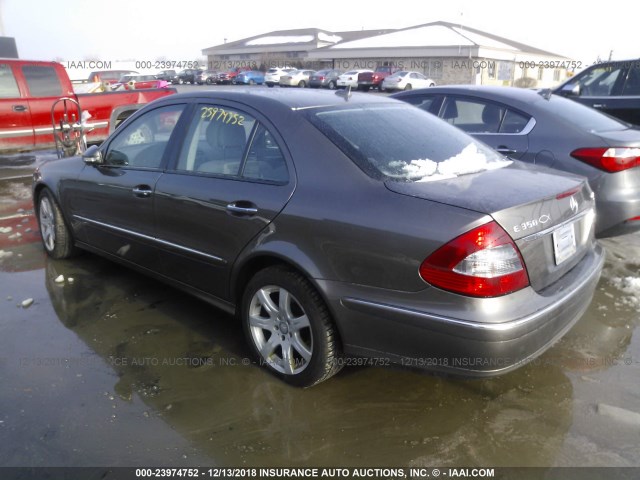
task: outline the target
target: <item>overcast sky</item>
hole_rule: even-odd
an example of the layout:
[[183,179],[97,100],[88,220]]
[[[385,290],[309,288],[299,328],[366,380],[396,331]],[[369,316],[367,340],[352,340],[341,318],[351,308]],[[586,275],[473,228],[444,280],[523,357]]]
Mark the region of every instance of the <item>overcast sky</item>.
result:
[[32,59],[77,61],[92,58],[104,60],[195,60],[201,58],[202,49],[222,43],[276,30],[314,27],[332,31],[406,27],[441,20],[455,22],[589,63],[599,58],[606,59],[612,49],[614,59],[640,58],[640,43],[637,39],[640,1],[611,0],[597,4],[588,1],[572,2],[557,0],[522,1],[468,0],[374,2],[353,0],[341,2],[276,2],[268,0],[155,0],[148,2],[137,0],[0,0],[0,4],[5,35],[16,37],[19,55],[23,58]]

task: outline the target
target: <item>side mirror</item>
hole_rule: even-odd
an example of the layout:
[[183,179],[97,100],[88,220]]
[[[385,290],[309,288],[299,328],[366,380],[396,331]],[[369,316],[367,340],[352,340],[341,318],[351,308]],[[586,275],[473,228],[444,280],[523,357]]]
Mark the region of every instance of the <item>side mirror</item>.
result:
[[82,156],[85,163],[89,165],[99,165],[103,164],[103,159],[102,154],[98,146],[94,145],[86,150]]
[[576,84],[574,85],[570,83],[565,85],[561,88],[561,89],[559,93],[564,96],[567,97],[579,97],[581,93],[581,89],[580,84]]

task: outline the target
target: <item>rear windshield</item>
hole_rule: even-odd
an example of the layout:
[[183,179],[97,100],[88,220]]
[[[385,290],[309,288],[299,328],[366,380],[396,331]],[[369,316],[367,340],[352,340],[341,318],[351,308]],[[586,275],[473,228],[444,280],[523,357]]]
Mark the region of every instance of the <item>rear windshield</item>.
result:
[[440,180],[507,166],[512,163],[490,148],[434,116],[413,106],[401,104],[369,104],[365,105],[351,105],[306,111],[310,121],[319,129],[338,147],[370,176],[381,179],[407,182]]
[[549,98],[547,108],[550,112],[566,121],[574,124],[583,129],[593,132],[604,132],[629,129],[630,125],[624,123],[599,111],[572,100],[554,94]]

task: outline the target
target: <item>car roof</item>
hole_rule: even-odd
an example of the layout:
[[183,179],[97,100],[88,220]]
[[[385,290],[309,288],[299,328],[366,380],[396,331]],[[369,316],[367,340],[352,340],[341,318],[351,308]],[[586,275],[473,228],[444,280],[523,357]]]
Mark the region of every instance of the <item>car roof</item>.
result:
[[546,99],[537,90],[514,87],[498,86],[455,85],[449,86],[438,86],[402,92],[393,95],[394,98],[401,98],[423,94],[436,95],[443,95],[450,94],[474,96],[490,100],[499,101],[512,104],[530,105]]
[[333,91],[312,91],[305,89],[270,89],[238,88],[231,90],[210,90],[182,93],[165,97],[153,104],[173,102],[182,99],[223,100],[234,101],[252,106],[258,109],[267,108],[284,108],[295,110],[326,107],[331,106],[343,106],[347,103],[354,104],[379,104],[384,103],[395,104],[399,101],[386,97],[358,92],[353,92],[348,100],[344,98],[344,90],[339,90],[343,95],[338,95]]

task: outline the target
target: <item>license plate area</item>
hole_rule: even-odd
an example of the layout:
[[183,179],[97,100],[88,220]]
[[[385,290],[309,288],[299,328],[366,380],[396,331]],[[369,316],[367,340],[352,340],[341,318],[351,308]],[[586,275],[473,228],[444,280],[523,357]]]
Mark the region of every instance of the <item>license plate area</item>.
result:
[[556,265],[560,265],[572,256],[577,250],[575,232],[575,222],[571,223],[560,227],[553,232],[554,256]]

